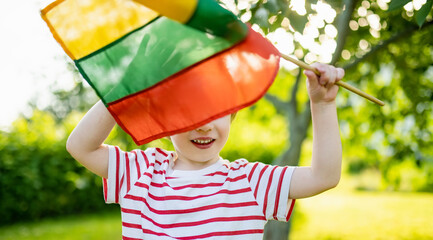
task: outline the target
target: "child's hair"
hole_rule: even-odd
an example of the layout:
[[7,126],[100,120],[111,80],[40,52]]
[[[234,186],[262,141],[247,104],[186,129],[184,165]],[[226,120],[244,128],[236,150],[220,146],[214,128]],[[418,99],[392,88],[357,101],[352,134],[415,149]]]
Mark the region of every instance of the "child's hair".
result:
[[235,119],[237,112],[233,113],[231,115],[231,122]]

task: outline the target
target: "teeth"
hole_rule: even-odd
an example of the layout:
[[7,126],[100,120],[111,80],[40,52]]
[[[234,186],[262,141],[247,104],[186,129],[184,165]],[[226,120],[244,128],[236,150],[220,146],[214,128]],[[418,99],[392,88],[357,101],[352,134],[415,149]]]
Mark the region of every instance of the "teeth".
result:
[[195,142],[193,143],[203,144],[207,144],[211,142],[212,140],[213,142],[213,139],[209,139],[203,140],[195,139],[191,141]]

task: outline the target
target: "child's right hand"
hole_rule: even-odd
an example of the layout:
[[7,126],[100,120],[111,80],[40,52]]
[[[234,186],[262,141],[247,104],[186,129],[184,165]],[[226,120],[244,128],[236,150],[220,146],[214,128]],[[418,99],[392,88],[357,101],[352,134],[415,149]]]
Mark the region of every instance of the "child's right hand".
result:
[[319,71],[321,75],[320,76],[316,75],[313,71],[309,70],[304,70],[304,73],[307,77],[307,87],[309,96],[312,103],[330,103],[334,101],[338,91],[338,87],[334,84],[343,78],[345,73],[342,68],[336,68],[330,65],[321,63],[314,63],[310,65]]

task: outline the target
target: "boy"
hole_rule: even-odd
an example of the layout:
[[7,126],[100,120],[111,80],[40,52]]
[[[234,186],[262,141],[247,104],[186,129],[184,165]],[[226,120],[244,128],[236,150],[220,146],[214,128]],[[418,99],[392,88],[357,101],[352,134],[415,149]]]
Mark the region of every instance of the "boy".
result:
[[250,163],[243,159],[229,162],[220,158],[219,153],[227,141],[231,120],[230,115],[220,118],[191,131],[171,136],[175,151],[171,152],[156,148],[123,152],[118,147],[103,145],[104,141],[116,123],[102,103],[98,102],[85,116],[71,134],[67,143],[67,148],[71,155],[88,169],[103,178],[104,186],[104,195],[106,203],[119,203],[121,207],[123,239],[262,239],[264,226],[267,220],[272,219],[288,222],[295,199],[309,197],[335,187],[340,178],[342,153],[335,101],[338,88],[334,83],[344,76],[343,69],[324,64],[316,63],[312,65],[321,72],[320,78],[314,72],[306,70],[308,92],[310,96],[313,127],[313,149],[311,167],[285,167],[271,166],[260,163]]

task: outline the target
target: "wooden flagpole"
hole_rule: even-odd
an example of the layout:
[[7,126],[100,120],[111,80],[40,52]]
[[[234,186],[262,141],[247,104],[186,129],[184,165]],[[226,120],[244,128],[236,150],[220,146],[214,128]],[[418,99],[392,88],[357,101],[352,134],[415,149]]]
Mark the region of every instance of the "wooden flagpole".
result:
[[[385,104],[384,102],[360,90],[342,81],[339,81],[335,83],[335,84],[344,88],[365,98],[381,106],[384,106]],[[293,63],[302,68],[313,71],[314,72],[319,76],[320,76],[320,72],[316,69],[305,63],[282,53],[280,53],[281,57]]]

